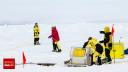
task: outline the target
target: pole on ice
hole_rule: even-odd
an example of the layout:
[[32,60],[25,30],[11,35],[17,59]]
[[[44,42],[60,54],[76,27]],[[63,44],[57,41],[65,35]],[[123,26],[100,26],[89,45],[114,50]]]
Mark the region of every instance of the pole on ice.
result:
[[112,34],[112,39],[113,37],[112,41],[112,45],[114,56],[114,64],[115,62],[115,53],[114,42],[114,23],[112,26],[112,32],[111,30]]
[[22,52],[22,57],[23,61],[22,59],[23,63],[23,67],[24,69],[24,64],[26,64],[26,58],[24,52]]
[[113,46],[112,44],[114,56],[114,65],[115,63],[115,53],[114,42],[114,35],[113,38]]

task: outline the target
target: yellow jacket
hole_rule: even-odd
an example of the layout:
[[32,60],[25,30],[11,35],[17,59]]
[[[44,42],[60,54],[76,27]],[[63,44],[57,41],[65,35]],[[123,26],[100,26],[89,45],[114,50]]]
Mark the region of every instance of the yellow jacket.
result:
[[105,57],[105,49],[104,44],[101,44],[101,45],[103,48],[103,53],[101,54],[96,51],[96,46],[94,45],[98,44],[98,42],[96,38],[92,38],[91,41],[90,39],[86,47],[91,48],[93,55],[93,62],[96,62],[96,59],[98,56],[102,58],[100,59],[104,59]]
[[93,54],[95,52],[96,48],[96,46],[95,46],[98,42],[96,38],[92,38],[91,41],[90,39],[86,47],[91,48]]
[[34,38],[39,38],[39,27],[34,26],[33,32],[34,30]]

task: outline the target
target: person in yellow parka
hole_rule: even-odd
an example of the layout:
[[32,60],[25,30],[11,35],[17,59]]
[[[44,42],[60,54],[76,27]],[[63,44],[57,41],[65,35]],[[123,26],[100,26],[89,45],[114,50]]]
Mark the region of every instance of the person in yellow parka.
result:
[[112,48],[112,32],[111,34],[109,26],[105,26],[104,31],[100,31],[101,34],[104,34],[104,38],[101,42],[100,40],[100,43],[104,43],[105,49],[105,53],[107,62],[110,63],[112,62],[110,61],[112,61],[110,56],[110,52]]
[[35,23],[33,31],[34,31],[34,45],[40,45],[39,40],[39,35],[40,33],[38,23]]
[[89,37],[87,42],[84,43],[83,48],[91,48],[92,52],[91,56],[90,54],[91,58],[91,65],[93,65],[96,61],[96,59],[93,59],[95,54],[95,56],[97,56],[98,65],[102,65],[101,58],[102,52],[103,54],[103,49],[102,45],[99,44],[96,38]]

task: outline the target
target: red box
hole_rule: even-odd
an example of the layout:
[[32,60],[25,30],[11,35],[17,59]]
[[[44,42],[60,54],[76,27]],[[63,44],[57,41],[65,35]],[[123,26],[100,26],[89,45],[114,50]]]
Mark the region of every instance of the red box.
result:
[[15,58],[4,58],[3,61],[3,69],[15,69]]

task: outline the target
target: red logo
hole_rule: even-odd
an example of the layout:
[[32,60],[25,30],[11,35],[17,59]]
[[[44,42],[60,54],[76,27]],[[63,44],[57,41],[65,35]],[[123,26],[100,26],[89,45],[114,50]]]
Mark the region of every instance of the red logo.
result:
[[15,58],[4,58],[3,61],[3,69],[15,69]]

